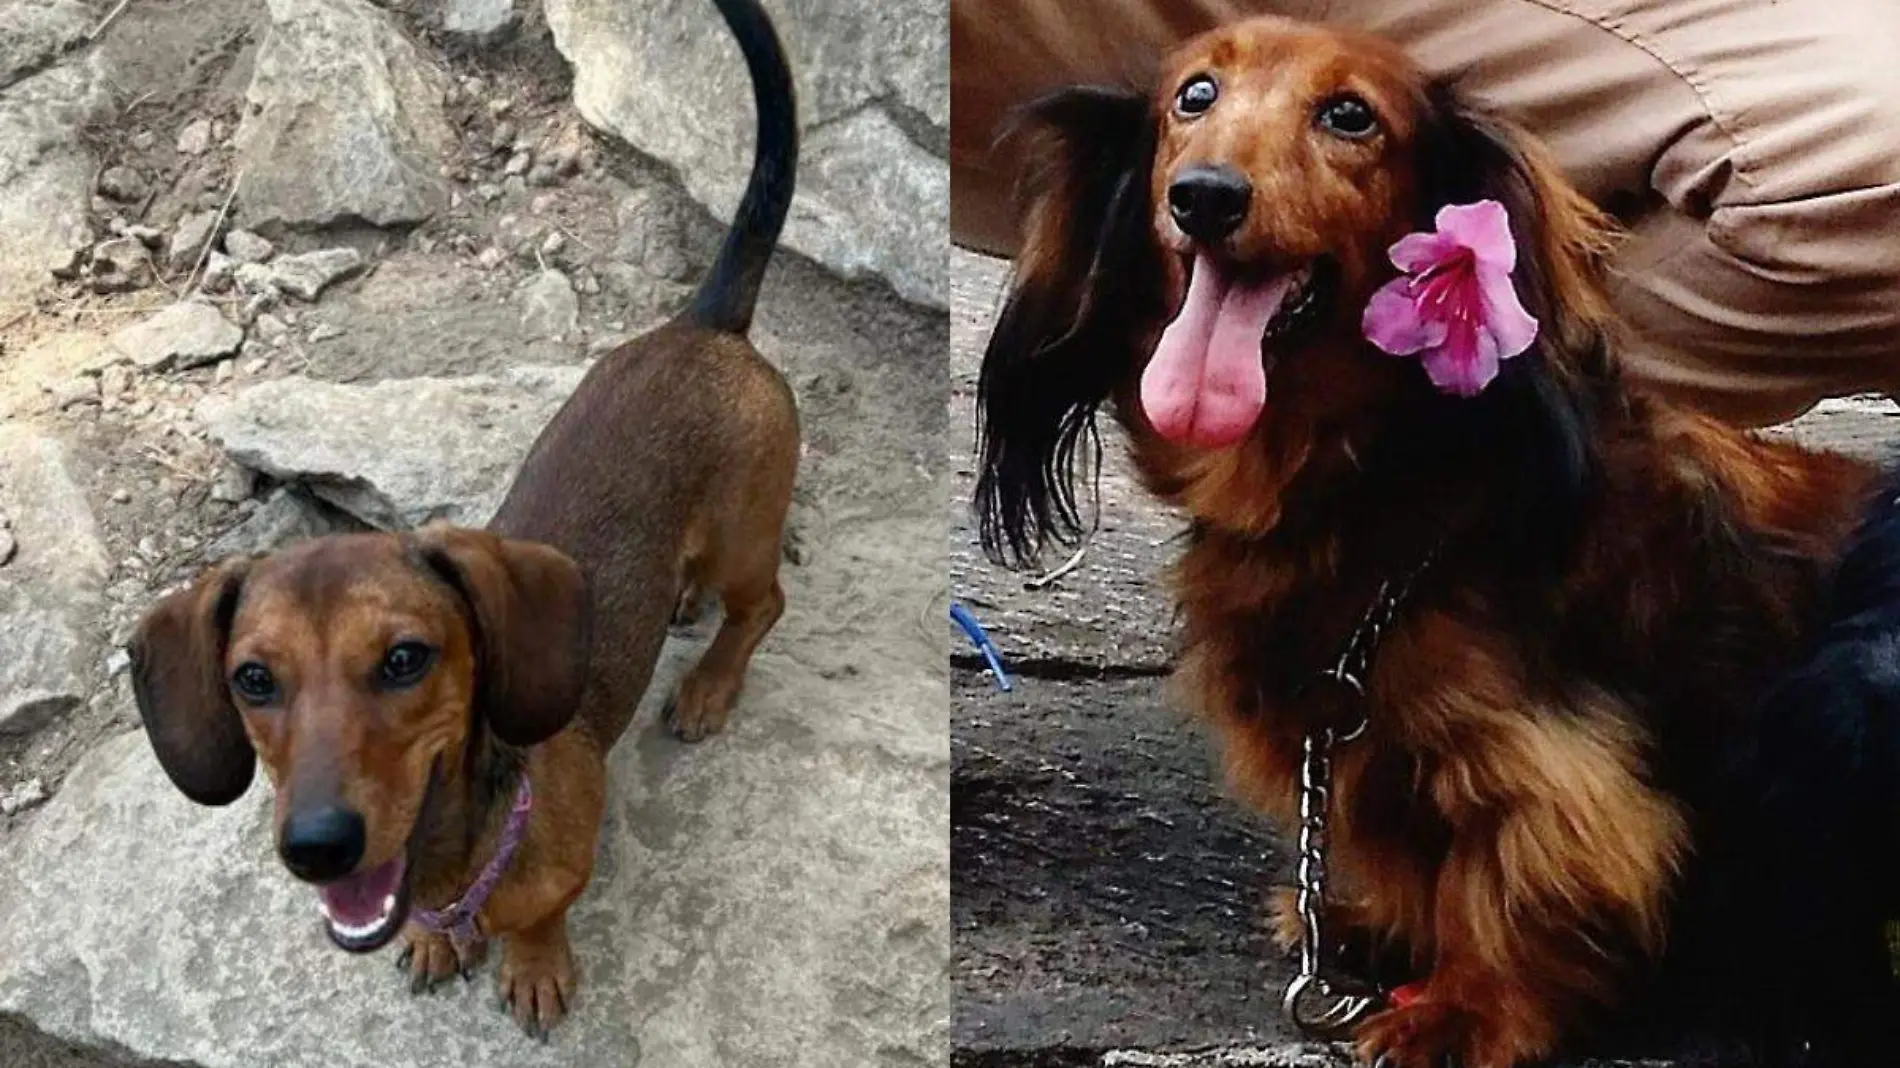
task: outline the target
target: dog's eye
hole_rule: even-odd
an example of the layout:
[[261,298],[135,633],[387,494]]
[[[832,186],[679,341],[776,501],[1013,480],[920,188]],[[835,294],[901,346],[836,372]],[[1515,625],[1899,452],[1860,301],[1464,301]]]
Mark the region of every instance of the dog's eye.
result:
[[381,677],[384,684],[398,687],[410,685],[418,681],[425,675],[432,664],[434,656],[432,649],[419,642],[408,641],[396,644],[387,651],[381,665]]
[[1356,95],[1346,94],[1331,99],[1322,104],[1317,112],[1316,121],[1321,128],[1334,135],[1349,139],[1364,139],[1376,133],[1379,127],[1376,115],[1369,104]]
[[277,683],[269,669],[256,661],[242,663],[233,673],[231,679],[232,686],[247,703],[261,706],[269,703],[277,696]]
[[1210,75],[1201,74],[1191,78],[1182,85],[1176,95],[1176,110],[1184,116],[1198,115],[1205,112],[1213,105],[1219,94],[1218,86]]

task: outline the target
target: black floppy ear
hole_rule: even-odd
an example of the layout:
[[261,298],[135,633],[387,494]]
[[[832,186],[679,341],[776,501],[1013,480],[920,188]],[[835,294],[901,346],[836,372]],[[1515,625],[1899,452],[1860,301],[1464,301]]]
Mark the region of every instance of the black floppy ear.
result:
[[421,529],[411,536],[425,563],[460,594],[466,606],[476,655],[476,713],[502,743],[523,747],[538,744],[562,730],[577,713],[585,687],[591,643],[591,596],[582,570],[569,556],[545,544],[501,537],[486,531],[439,526]]
[[1533,349],[1505,362],[1497,379],[1472,401],[1463,402],[1459,418],[1486,439],[1478,447],[1515,456],[1508,476],[1520,481],[1520,511],[1566,522],[1595,473],[1592,419],[1597,400],[1610,389],[1618,372],[1610,352],[1610,317],[1602,279],[1614,231],[1607,217],[1565,179],[1540,144],[1519,128],[1461,98],[1447,83],[1436,83],[1427,90],[1417,161],[1421,195],[1415,229],[1429,230],[1440,207],[1489,199],[1501,203],[1507,212],[1518,249],[1513,281],[1523,306],[1540,323]]
[[1024,233],[1009,295],[986,348],[978,386],[978,449],[980,461],[974,504],[985,552],[997,562],[1027,563],[1035,558],[1046,538],[1073,544],[1083,529],[1074,489],[1078,453],[1099,447],[1093,422],[1100,405],[1136,372],[1143,329],[1158,318],[1160,261],[1151,236],[1149,184],[1153,150],[1152,121],[1144,94],[1079,86],[1057,92],[1025,107],[1016,123],[1030,144],[1022,184]]
[[226,805],[243,795],[254,777],[256,756],[230,694],[223,664],[230,630],[251,560],[243,559],[223,563],[188,586],[163,598],[147,612],[127,645],[134,693],[148,739],[163,769],[181,792],[200,805]]

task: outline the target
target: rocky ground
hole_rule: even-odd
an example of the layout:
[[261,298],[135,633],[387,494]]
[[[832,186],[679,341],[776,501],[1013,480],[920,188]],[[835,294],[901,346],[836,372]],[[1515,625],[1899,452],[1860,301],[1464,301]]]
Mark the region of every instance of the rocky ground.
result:
[[[1159,581],[1185,525],[1138,490],[1112,439],[1102,477],[1100,528],[1074,570],[1041,586],[983,561],[968,511],[976,375],[989,325],[998,311],[1004,264],[954,252],[951,272],[951,590],[978,615],[1016,676],[1014,690],[1002,693],[966,644],[954,648],[952,678],[953,1064],[975,1068],[1062,1068],[1085,1065],[1155,1068],[1345,1068],[1340,1051],[1299,1042],[1283,1023],[1276,1000],[1292,965],[1273,950],[1263,926],[1265,893],[1290,881],[1291,851],[1263,822],[1222,795],[1206,738],[1176,710],[1167,691],[1172,608]],[[1886,400],[1842,400],[1777,430],[1817,445],[1875,456],[1900,441],[1900,408]]]
[[[619,29],[579,3],[558,4],[560,48],[539,7],[516,0],[17,0],[0,27],[0,1063],[257,1065],[936,1063],[945,1046],[947,752],[944,735],[942,270],[879,230],[785,254],[769,277],[754,338],[798,392],[806,445],[787,553],[788,614],[763,646],[729,732],[695,749],[673,744],[645,711],[619,749],[597,880],[573,916],[585,987],[578,1016],[546,1050],[521,1044],[489,1007],[487,986],[412,1003],[379,961],[347,958],[322,946],[309,896],[274,864],[260,791],[226,810],[195,809],[169,789],[139,735],[119,645],[147,603],[214,560],[326,531],[485,519],[533,436],[595,355],[678,308],[724,230],[709,211],[749,162],[749,120],[718,143],[720,178],[696,192],[675,167],[716,168],[596,132],[639,116],[610,102],[576,107],[575,80],[615,78]],[[895,85],[827,85],[806,95],[820,107],[897,117],[920,154],[893,168],[891,204],[930,191],[935,105],[914,78]],[[645,28],[698,46],[712,101],[673,85],[688,104],[750,115],[736,51],[708,44],[710,4],[664,3]],[[828,212],[829,175],[865,142],[835,135],[810,147],[801,229]],[[892,15],[883,30],[943,67],[940,12]],[[793,55],[824,48],[834,28],[794,5],[782,22]],[[653,699],[708,633],[703,627],[672,642]]]

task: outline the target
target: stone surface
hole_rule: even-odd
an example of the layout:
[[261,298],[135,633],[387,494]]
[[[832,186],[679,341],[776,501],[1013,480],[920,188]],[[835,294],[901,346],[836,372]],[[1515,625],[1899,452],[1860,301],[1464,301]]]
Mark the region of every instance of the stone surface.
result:
[[192,121],[182,128],[176,140],[175,147],[178,154],[193,156],[200,155],[209,150],[212,138],[212,125],[209,119],[200,118]]
[[244,337],[242,329],[231,322],[213,305],[187,299],[169,306],[143,321],[120,330],[111,337],[106,351],[108,359],[123,359],[146,371],[186,369],[214,362],[236,352]]
[[101,398],[101,389],[99,379],[91,376],[80,376],[53,383],[45,387],[55,407],[63,410],[87,403],[98,403]]
[[365,265],[362,256],[353,248],[344,247],[315,251],[278,258],[264,267],[265,275],[273,286],[308,301],[314,300],[331,284],[360,270]]
[[524,326],[532,336],[561,339],[574,334],[578,326],[579,314],[578,298],[568,277],[562,271],[547,269],[539,273],[522,286],[518,294]]
[[[783,238],[787,245],[846,275],[883,277],[906,299],[943,307],[947,272],[948,33],[941,3],[917,0],[868,5],[812,0],[781,0],[769,5],[798,81],[803,141],[796,203]],[[575,67],[574,101],[585,119],[673,166],[693,196],[722,219],[731,218],[750,168],[755,125],[748,79],[741,57],[713,6],[696,0],[667,0],[632,6],[615,0],[548,0],[547,17],[557,45]]]
[[11,537],[18,542],[12,559],[0,572],[0,735],[30,733],[80,704],[91,690],[90,671],[96,660],[100,638],[96,630],[109,565],[96,522],[75,476],[75,460],[61,443],[20,426],[0,425],[0,512],[8,517]]
[[155,281],[155,267],[150,251],[140,239],[133,237],[119,237],[101,243],[93,249],[89,273],[89,284],[94,291],[102,293],[124,292],[147,287]]
[[61,55],[79,44],[90,27],[91,17],[86,5],[79,0],[9,0],[5,19],[0,21],[0,90],[44,68]]
[[239,262],[261,263],[269,260],[275,251],[275,246],[268,239],[247,230],[235,230],[225,236],[224,246],[226,253]]
[[0,303],[8,303],[46,284],[55,269],[69,266],[93,237],[88,216],[94,158],[80,137],[80,128],[110,101],[99,53],[87,54],[31,76],[20,76],[34,65],[19,58],[43,53],[43,46],[22,44],[29,38],[42,44],[84,32],[84,9],[79,4],[28,4],[29,18],[43,29],[0,29],[0,107]]
[[46,800],[47,794],[43,781],[33,777],[10,790],[0,794],[0,815],[12,815],[34,807]]
[[255,489],[256,473],[252,470],[227,461],[220,468],[211,485],[209,495],[212,500],[223,503],[236,503],[250,497]]
[[335,532],[339,526],[324,517],[313,504],[290,490],[279,487],[240,523],[214,540],[206,551],[209,560],[220,560],[231,556],[266,553],[307,538]]
[[222,252],[214,250],[207,255],[200,281],[201,288],[210,292],[218,292],[227,288],[231,283],[239,263]]
[[135,169],[121,165],[107,167],[101,174],[98,183],[98,192],[110,199],[124,203],[135,203],[143,199],[149,191],[150,185],[146,178]]
[[365,523],[383,529],[406,529],[437,518],[478,526],[491,515],[526,448],[579,380],[579,367],[518,368],[499,376],[394,380],[366,386],[338,385],[290,377],[246,388],[229,397],[207,397],[197,408],[198,417],[234,460],[278,480],[306,486],[311,493]]
[[444,0],[441,15],[441,27],[447,34],[474,44],[490,44],[504,39],[515,29],[519,21],[515,0]]
[[167,268],[174,274],[191,271],[198,263],[206,248],[214,239],[219,217],[216,211],[207,210],[188,214],[179,220],[167,248]]
[[446,206],[446,190],[437,172],[453,141],[440,111],[441,81],[386,14],[361,0],[269,0],[271,27],[260,48],[246,98],[249,105],[237,133],[236,170],[244,175],[239,217],[247,227],[320,226],[356,220],[383,226],[421,221]]

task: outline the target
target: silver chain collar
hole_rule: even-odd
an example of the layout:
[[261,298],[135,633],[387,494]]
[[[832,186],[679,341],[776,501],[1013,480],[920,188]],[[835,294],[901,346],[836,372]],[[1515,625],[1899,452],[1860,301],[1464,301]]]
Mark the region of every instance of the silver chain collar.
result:
[[1326,907],[1328,826],[1332,793],[1332,754],[1336,745],[1350,743],[1363,735],[1369,724],[1366,703],[1370,673],[1376,653],[1422,576],[1437,558],[1435,548],[1399,581],[1384,580],[1334,664],[1317,675],[1316,682],[1342,687],[1346,700],[1339,706],[1351,716],[1310,729],[1303,738],[1296,906],[1303,926],[1298,974],[1287,984],[1282,996],[1282,1011],[1294,1026],[1309,1037],[1328,1040],[1339,1039],[1385,1003],[1386,992],[1370,985],[1335,981],[1322,974],[1323,914]]

